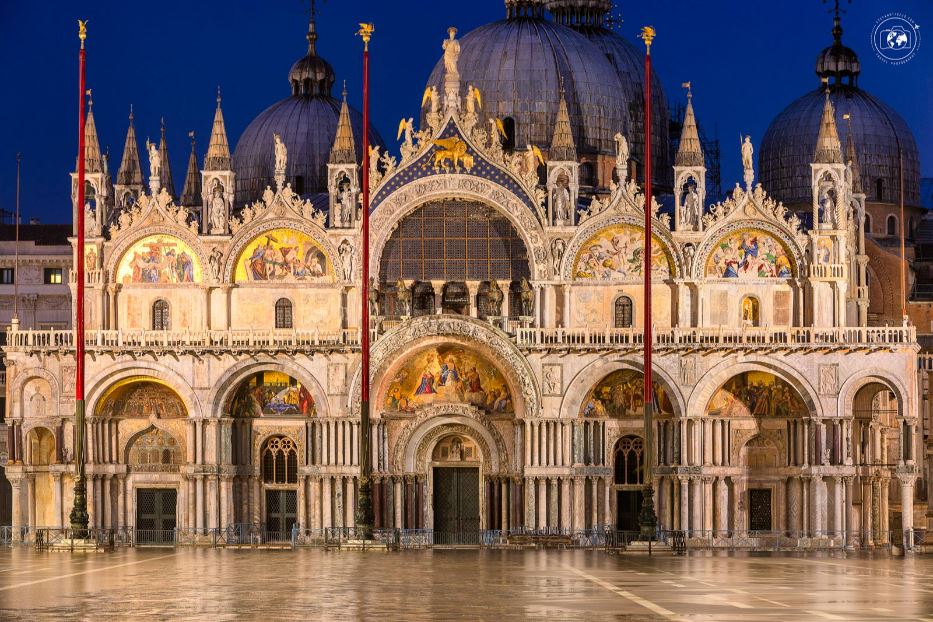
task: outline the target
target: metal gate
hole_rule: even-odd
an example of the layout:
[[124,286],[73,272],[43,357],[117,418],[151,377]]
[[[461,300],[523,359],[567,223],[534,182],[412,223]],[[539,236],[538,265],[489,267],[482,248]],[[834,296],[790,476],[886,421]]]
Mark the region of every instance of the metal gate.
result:
[[436,467],[434,471],[433,483],[434,487],[433,499],[434,503],[434,532],[435,544],[479,544],[479,469],[475,467]]
[[136,489],[136,521],[135,526],[136,540],[137,544],[174,544],[176,521],[177,489]]
[[772,492],[770,488],[752,488],[748,490],[749,498],[749,531],[772,531]]
[[291,539],[291,531],[297,520],[297,490],[266,490],[266,541],[287,541]]

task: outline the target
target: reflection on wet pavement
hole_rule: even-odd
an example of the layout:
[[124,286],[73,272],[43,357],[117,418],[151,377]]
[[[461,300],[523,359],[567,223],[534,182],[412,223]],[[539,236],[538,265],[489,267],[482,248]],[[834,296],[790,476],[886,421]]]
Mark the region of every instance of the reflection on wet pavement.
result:
[[0,550],[0,620],[134,619],[143,617],[175,620],[296,619],[375,619],[384,620],[487,619],[686,620],[905,620],[933,616],[933,558],[901,558],[830,555],[772,555],[616,556],[578,551],[435,550],[388,553],[317,550],[273,551],[202,549],[131,549],[109,554],[40,553],[24,548]]

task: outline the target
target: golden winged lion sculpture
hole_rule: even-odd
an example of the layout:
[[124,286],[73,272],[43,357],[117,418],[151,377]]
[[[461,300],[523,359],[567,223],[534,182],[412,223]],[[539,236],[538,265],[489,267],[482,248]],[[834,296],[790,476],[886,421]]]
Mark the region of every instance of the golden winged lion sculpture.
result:
[[472,154],[467,153],[467,144],[462,139],[455,137],[450,138],[437,139],[432,142],[439,147],[434,153],[433,166],[436,173],[441,171],[448,172],[457,172],[459,166],[462,165],[465,171],[469,172],[475,163]]

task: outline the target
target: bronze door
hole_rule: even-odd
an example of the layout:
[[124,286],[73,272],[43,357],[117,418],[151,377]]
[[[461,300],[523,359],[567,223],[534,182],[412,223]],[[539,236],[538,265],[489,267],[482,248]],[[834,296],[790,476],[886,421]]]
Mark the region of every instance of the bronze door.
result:
[[770,488],[752,488],[748,490],[749,500],[749,531],[770,531],[773,529],[772,520],[772,492]]
[[436,544],[479,544],[479,469],[475,467],[439,467],[434,469],[434,536]]
[[173,489],[136,489],[136,542],[143,544],[169,544],[174,542],[174,533],[176,526],[177,491]]
[[638,531],[640,528],[638,521],[642,494],[639,490],[621,490],[616,493],[617,497],[616,528],[622,531]]
[[291,531],[297,520],[297,490],[266,490],[266,539],[286,541],[291,539]]

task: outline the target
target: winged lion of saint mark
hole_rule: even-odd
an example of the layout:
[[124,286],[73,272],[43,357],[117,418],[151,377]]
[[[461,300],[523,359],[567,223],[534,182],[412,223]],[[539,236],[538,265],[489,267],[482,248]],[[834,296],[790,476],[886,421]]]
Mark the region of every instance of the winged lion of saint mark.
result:
[[432,142],[438,147],[434,154],[433,166],[436,173],[441,171],[450,172],[452,167],[453,172],[457,172],[458,166],[462,164],[465,171],[470,171],[475,163],[472,154],[467,153],[467,144],[461,139],[457,137],[451,137],[449,138],[437,139]]

